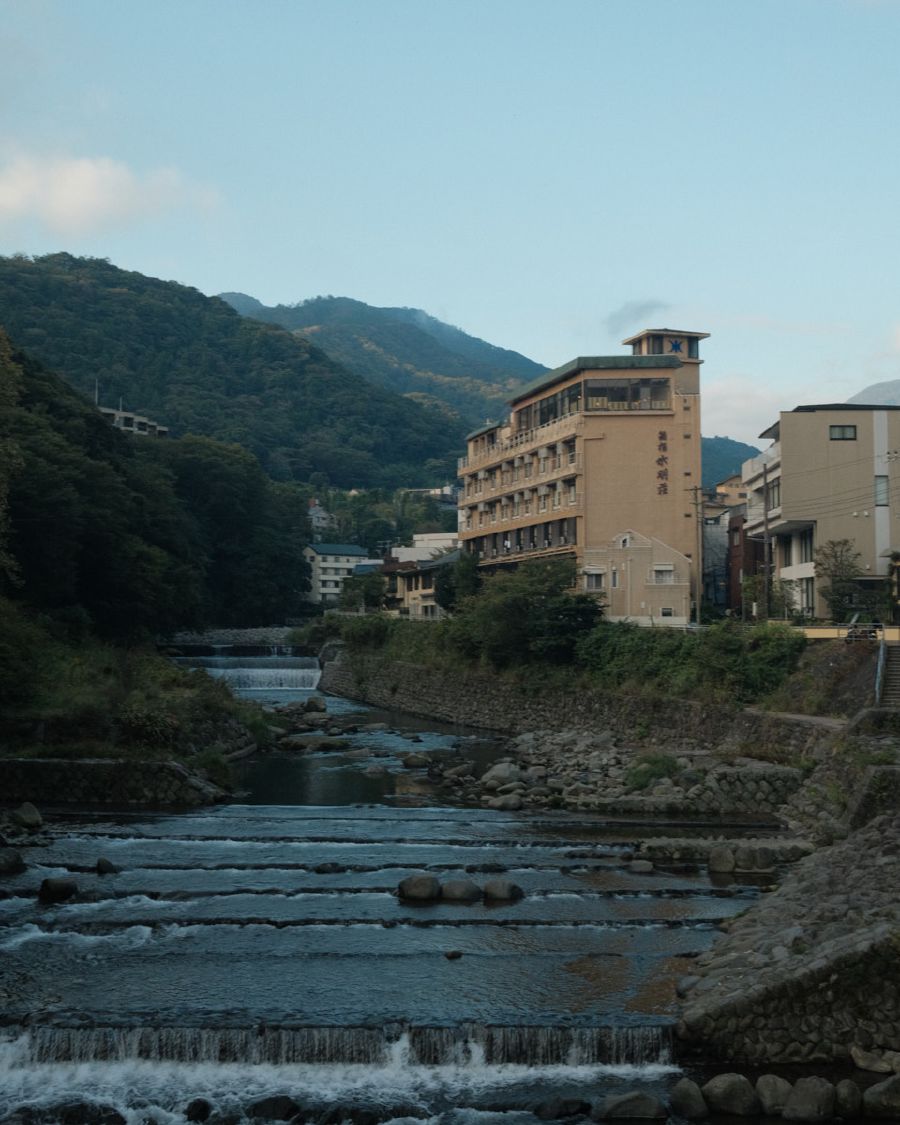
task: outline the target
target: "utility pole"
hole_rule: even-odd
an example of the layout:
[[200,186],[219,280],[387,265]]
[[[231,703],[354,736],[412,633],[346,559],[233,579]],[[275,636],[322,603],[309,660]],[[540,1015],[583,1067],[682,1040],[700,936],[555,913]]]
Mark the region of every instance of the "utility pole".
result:
[[695,513],[696,534],[695,557],[695,623],[700,626],[701,620],[701,607],[703,583],[703,534],[702,501],[701,487],[697,484],[688,489],[693,495],[692,503]]
[[768,501],[769,497],[767,465],[764,461],[763,467],[763,544],[764,548],[763,569],[764,584],[763,589],[763,612],[764,620],[768,621],[770,604],[770,558],[771,550],[768,513]]

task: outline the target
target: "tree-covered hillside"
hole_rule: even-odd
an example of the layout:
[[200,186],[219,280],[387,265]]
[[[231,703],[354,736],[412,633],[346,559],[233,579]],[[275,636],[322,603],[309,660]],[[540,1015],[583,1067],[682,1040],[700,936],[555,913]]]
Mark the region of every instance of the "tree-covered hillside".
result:
[[410,308],[379,308],[345,297],[318,297],[290,305],[267,307],[243,293],[224,293],[219,295],[244,316],[284,327],[309,338],[334,359],[371,382],[427,403],[439,404],[462,417],[468,428],[505,412],[505,403],[519,387],[547,370],[519,353],[493,346],[435,318],[421,310]]
[[370,383],[341,366],[303,337],[239,316],[226,302],[185,286],[118,269],[105,260],[77,258],[63,253],[30,259],[22,256],[0,258],[0,322],[17,344],[90,397],[98,384],[101,404],[116,406],[119,402],[170,427],[174,435],[191,433],[237,443],[252,452],[275,479],[306,480],[316,473],[343,487],[394,486],[443,481],[453,476],[467,423]]
[[306,494],[298,485],[272,483],[249,451],[199,436],[169,441],[127,436],[116,431],[88,401],[37,362],[13,349],[0,331],[0,593],[55,622],[63,630],[125,640],[201,624],[249,624],[280,620],[299,611],[308,585],[308,569],[301,553],[308,534]]

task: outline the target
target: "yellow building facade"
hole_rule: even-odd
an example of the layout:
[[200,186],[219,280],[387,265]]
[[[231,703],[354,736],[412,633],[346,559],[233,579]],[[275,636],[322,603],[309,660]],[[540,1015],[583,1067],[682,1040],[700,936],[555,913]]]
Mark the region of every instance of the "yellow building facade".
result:
[[467,436],[467,456],[461,460],[460,538],[463,549],[477,553],[484,568],[512,566],[531,558],[570,557],[577,563],[580,589],[604,596],[608,617],[644,623],[685,623],[690,617],[692,584],[700,552],[701,468],[699,342],[709,334],[651,328],[623,342],[631,347],[630,355],[579,358],[541,377],[513,399],[507,421],[485,425]]

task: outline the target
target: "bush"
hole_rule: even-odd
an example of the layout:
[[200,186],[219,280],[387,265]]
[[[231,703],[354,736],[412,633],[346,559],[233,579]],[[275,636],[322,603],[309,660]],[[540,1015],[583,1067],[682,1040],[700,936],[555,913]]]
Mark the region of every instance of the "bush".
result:
[[680,771],[676,760],[672,755],[662,753],[653,753],[640,756],[635,764],[626,770],[624,776],[625,785],[631,790],[643,790],[647,788],[654,782],[664,777],[672,777]]

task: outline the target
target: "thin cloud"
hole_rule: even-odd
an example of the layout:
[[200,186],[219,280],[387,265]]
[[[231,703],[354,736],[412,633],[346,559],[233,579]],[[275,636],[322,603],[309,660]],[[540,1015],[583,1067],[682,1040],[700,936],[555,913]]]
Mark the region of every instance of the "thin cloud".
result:
[[145,173],[136,172],[123,162],[107,157],[66,157],[17,154],[0,167],[0,224],[11,224],[23,221],[36,221],[55,234],[70,236],[95,233],[185,207],[207,211],[217,203],[216,193],[190,181],[174,168],[158,168]]
[[658,300],[652,299],[629,300],[607,315],[604,322],[612,335],[619,335],[646,327],[653,317],[671,308],[671,304]]

